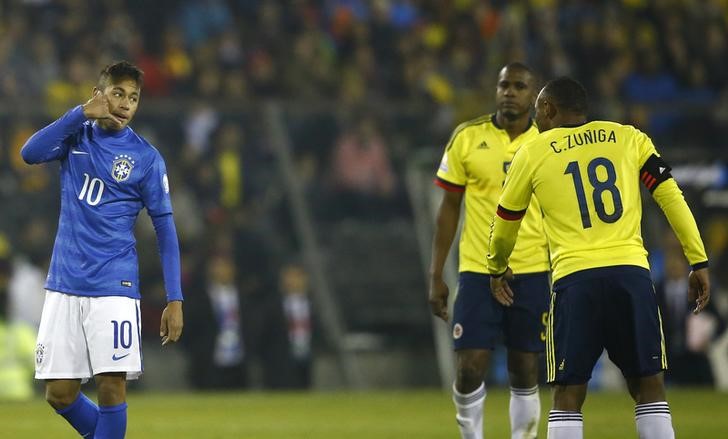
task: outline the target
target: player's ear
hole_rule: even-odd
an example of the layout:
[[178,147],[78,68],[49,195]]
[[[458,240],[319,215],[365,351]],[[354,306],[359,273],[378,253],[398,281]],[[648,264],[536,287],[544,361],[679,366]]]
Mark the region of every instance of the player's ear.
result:
[[558,111],[555,105],[549,100],[544,100],[544,107],[545,113],[548,117],[550,119],[554,119]]

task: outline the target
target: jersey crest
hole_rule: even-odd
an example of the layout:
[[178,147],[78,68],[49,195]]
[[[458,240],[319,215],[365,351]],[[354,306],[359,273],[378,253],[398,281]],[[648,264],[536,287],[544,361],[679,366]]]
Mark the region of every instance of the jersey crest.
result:
[[131,157],[125,154],[120,155],[115,157],[112,166],[112,175],[114,179],[118,182],[123,182],[129,178],[133,169],[135,162]]

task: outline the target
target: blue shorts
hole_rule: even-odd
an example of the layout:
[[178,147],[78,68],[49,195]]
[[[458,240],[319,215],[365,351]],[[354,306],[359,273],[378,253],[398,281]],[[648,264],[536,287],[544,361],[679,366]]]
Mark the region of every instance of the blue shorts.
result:
[[485,349],[492,350],[501,339],[507,348],[527,352],[543,352],[545,347],[546,327],[549,306],[550,290],[549,276],[547,272],[517,275],[509,284],[514,292],[514,304],[509,307],[501,306],[490,293],[490,275],[471,272],[461,272],[459,276],[458,293],[454,304],[453,321],[453,337],[455,350],[470,349]]
[[560,384],[584,384],[591,378],[592,369],[605,348],[610,358],[627,378],[643,377],[653,375],[667,368],[665,348],[656,296],[649,271],[640,267],[623,265],[584,270],[568,275],[554,283],[554,293],[550,315],[546,357],[547,369],[547,381]]

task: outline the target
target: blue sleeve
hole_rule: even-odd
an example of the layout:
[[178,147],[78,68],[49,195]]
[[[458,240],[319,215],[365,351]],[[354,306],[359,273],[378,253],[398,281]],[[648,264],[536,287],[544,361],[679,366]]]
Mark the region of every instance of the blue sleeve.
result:
[[164,161],[159,153],[155,151],[155,156],[154,160],[140,184],[140,188],[144,205],[147,209],[151,217],[154,217],[172,213],[172,208],[168,178],[166,172],[166,167]]
[[172,214],[172,213],[151,217],[156,233],[161,260],[166,293],[168,302],[172,301],[183,300],[181,284],[180,253],[177,234]]
[[66,156],[71,145],[74,139],[73,135],[77,133],[83,123],[87,120],[83,113],[83,109],[80,105],[65,113],[62,117],[38,131],[34,135],[30,137],[21,150],[21,155],[24,161],[29,164],[36,164],[59,159]]

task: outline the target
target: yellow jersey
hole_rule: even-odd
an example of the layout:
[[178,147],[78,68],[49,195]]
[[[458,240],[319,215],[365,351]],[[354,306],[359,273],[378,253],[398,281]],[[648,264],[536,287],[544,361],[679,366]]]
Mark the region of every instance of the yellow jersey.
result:
[[641,235],[642,209],[640,183],[646,186],[664,211],[675,231],[691,264],[707,263],[707,257],[693,217],[677,185],[669,174],[670,168],[661,159],[649,137],[632,126],[604,121],[593,121],[577,126],[555,128],[540,134],[522,146],[514,158],[500,201],[492,232],[488,261],[489,271],[494,274],[503,272],[507,266],[507,255],[517,222],[534,195],[543,210],[545,231],[549,241],[554,281],[574,272],[591,268],[619,265],[634,265],[649,269],[647,254]]
[[[524,143],[538,135],[538,130],[533,122],[526,131],[512,141],[506,131],[498,126],[494,114],[480,117],[459,125],[453,133],[447,145],[437,173],[436,184],[449,191],[464,191],[465,215],[459,245],[459,272],[487,273],[486,260],[490,228],[509,165],[517,149]],[[535,199],[530,206],[517,240],[510,266],[515,273],[527,273],[542,272],[550,270],[548,250],[540,210]]]

